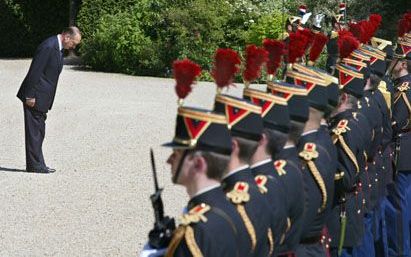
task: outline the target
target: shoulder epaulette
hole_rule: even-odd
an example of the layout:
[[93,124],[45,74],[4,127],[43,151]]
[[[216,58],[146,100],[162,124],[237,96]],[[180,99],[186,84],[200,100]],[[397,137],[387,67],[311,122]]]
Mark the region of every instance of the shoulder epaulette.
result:
[[314,143],[306,143],[304,146],[303,152],[302,150],[299,154],[300,158],[301,156],[304,160],[308,161],[312,161],[310,160],[318,158],[319,154],[316,150],[316,144]]
[[348,126],[348,120],[344,119],[342,120],[340,120],[336,127],[333,129],[332,130],[333,133],[338,136],[339,135],[343,134],[350,130],[350,128]]
[[278,160],[274,162],[274,166],[279,176],[286,175],[287,172],[284,169],[284,168],[287,164],[287,161],[280,159],[282,160]]
[[248,192],[249,187],[248,183],[244,182],[237,182],[232,190],[226,194],[232,203],[236,204],[236,207],[239,214],[245,226],[251,241],[252,248],[253,252],[255,248],[257,243],[257,239],[255,229],[249,217],[243,204],[244,203],[248,202],[250,200],[250,196]]
[[410,82],[403,82],[399,87],[398,85],[397,89],[399,93],[394,100],[394,106],[401,98],[405,101],[404,102],[410,114],[411,112],[411,104],[409,100],[407,95],[406,94],[407,92],[410,88]]
[[[356,157],[352,151],[347,144],[343,136],[342,135],[348,131],[351,130],[348,126],[348,120],[344,119],[340,120],[336,128],[335,128],[331,131],[335,134],[332,136],[333,142],[335,145],[339,141],[344,151],[353,163],[355,165],[357,173],[359,172],[359,167],[358,162]],[[357,113],[353,113],[354,119],[356,119],[356,117]]]
[[248,183],[244,182],[237,182],[232,190],[226,194],[229,199],[235,204],[239,204],[247,202],[250,200],[250,196],[248,192],[249,187]]
[[255,177],[255,181],[258,187],[260,192],[263,194],[264,194],[268,192],[268,190],[265,185],[266,185],[268,179],[267,176],[263,175],[258,175]]
[[191,209],[190,210],[187,214],[184,214],[181,218],[181,224],[186,226],[191,224],[194,223],[199,223],[200,221],[204,223],[207,222],[207,219],[204,214],[208,212],[212,208],[208,205],[203,203],[198,205],[197,205]]
[[319,154],[316,149],[316,144],[314,143],[305,143],[303,151],[299,152],[299,156],[305,160],[307,164],[308,168],[316,183],[320,190],[322,197],[322,203],[320,207],[317,211],[322,212],[326,207],[328,197],[325,183],[314,161],[317,157],[318,159]]
[[399,86],[398,87],[398,91],[403,92],[404,92],[410,89],[409,82],[404,82]]

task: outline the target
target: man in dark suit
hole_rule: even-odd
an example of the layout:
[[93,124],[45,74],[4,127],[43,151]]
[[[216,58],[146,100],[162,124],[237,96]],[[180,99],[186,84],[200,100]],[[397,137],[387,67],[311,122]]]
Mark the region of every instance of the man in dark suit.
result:
[[42,42],[37,49],[28,72],[18,92],[17,97],[23,102],[25,126],[26,164],[26,170],[29,172],[50,173],[56,170],[47,167],[45,163],[42,151],[42,145],[45,134],[45,126],[46,114],[52,107],[56,91],[58,79],[63,67],[63,49],[73,49],[81,42],[81,34],[78,28],[74,27],[69,27],[60,34],[51,37]]

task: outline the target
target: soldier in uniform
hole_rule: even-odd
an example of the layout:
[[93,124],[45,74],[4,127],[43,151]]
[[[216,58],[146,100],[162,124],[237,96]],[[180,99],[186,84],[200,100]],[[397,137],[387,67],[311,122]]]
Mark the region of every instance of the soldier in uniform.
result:
[[278,180],[283,186],[286,192],[287,211],[290,225],[286,235],[284,243],[280,248],[280,256],[292,256],[295,252],[299,244],[303,226],[305,207],[305,198],[304,185],[300,162],[298,155],[297,146],[302,132],[309,115],[309,105],[306,98],[307,92],[305,88],[296,85],[278,81],[268,82],[268,91],[274,95],[283,98],[287,101],[288,105],[290,124],[290,128],[287,140],[284,147],[277,153],[273,156],[274,164],[277,172],[274,173]]
[[244,91],[244,98],[262,107],[263,128],[263,132],[257,148],[251,159],[250,166],[255,178],[256,182],[260,187],[260,191],[266,196],[269,203],[279,203],[271,206],[274,212],[283,212],[283,218],[278,220],[273,220],[277,226],[283,226],[277,230],[284,232],[276,238],[279,242],[276,245],[276,252],[281,252],[284,244],[286,244],[285,237],[291,226],[290,211],[288,207],[288,196],[283,185],[281,183],[278,178],[279,171],[274,164],[272,157],[276,155],[283,147],[287,139],[287,134],[289,130],[289,114],[286,100],[282,98],[262,91],[246,88]]
[[259,191],[269,188],[263,184],[269,180],[257,184],[249,165],[250,161],[258,146],[263,130],[263,122],[261,116],[261,107],[243,99],[227,95],[218,94],[215,99],[214,111],[226,116],[232,139],[233,150],[228,168],[228,172],[224,175],[222,182],[223,188],[231,202],[237,209],[240,214],[247,229],[247,234],[252,245],[254,256],[270,256],[274,254],[275,248],[275,243],[278,242],[284,232],[285,216],[280,203],[276,202],[277,198],[269,199]]
[[[340,83],[342,90],[339,100],[338,106],[332,114],[330,120],[330,129],[332,133],[334,143],[337,148],[338,160],[338,166],[335,178],[335,195],[333,205],[332,213],[328,222],[327,226],[332,237],[331,246],[331,256],[338,256],[339,247],[342,251],[344,257],[353,255],[354,247],[359,245],[363,237],[363,215],[361,212],[361,201],[358,194],[359,181],[360,173],[364,171],[364,166],[360,164],[360,159],[363,158],[364,146],[361,136],[361,130],[356,115],[353,111],[357,104],[358,99],[362,97],[363,93],[363,76],[352,68],[343,64],[336,64],[336,75],[340,77]],[[351,79],[341,79],[341,78],[351,77]]]
[[[365,154],[359,161],[365,165],[365,170],[361,175],[360,187],[363,198],[363,207],[365,232],[363,242],[356,248],[356,252],[363,256],[374,255],[375,247],[373,242],[380,240],[379,225],[381,222],[382,224],[379,205],[380,200],[379,193],[382,187],[381,183],[383,179],[381,158],[379,153],[382,148],[382,143],[384,132],[382,127],[383,123],[383,114],[376,100],[382,101],[378,96],[382,96],[371,89],[371,84],[370,75],[375,79],[379,78],[375,74],[383,74],[386,68],[385,53],[378,49],[363,44],[359,49],[354,51],[349,58],[342,59],[344,63],[352,65],[364,75],[366,83],[366,90],[363,98],[361,98],[357,105],[357,111],[356,115],[358,123],[361,128],[362,140],[365,147]],[[374,89],[378,86],[374,84]]]
[[390,68],[392,77],[394,78],[395,92],[393,96],[392,119],[393,134],[395,139],[395,163],[396,173],[394,182],[395,186],[389,187],[388,203],[386,207],[386,217],[388,240],[389,256],[410,256],[410,214],[411,206],[410,202],[411,182],[411,162],[409,157],[409,153],[411,149],[411,135],[410,128],[411,107],[410,103],[411,99],[411,43],[404,38],[399,38],[393,61]]
[[[175,136],[171,142],[163,145],[172,148],[173,152],[167,161],[171,166],[173,183],[181,185],[185,187],[190,198],[187,206],[188,212],[182,216],[180,225],[174,233],[166,252],[165,256],[250,256],[251,246],[246,235],[247,231],[238,212],[227,200],[226,195],[220,185],[220,181],[228,167],[232,148],[230,136],[225,116],[201,109],[180,106],[177,113]],[[187,90],[180,88],[188,85],[184,82],[177,80],[176,92],[181,99],[187,96]],[[184,59],[184,65],[196,66],[191,62]],[[187,72],[181,71],[180,75]],[[174,65],[176,71],[178,65]]]
[[320,243],[323,228],[330,212],[334,191],[334,176],[336,169],[336,164],[325,147],[318,131],[324,112],[327,107],[328,101],[326,83],[322,78],[312,77],[306,74],[295,71],[288,70],[286,74],[286,78],[289,83],[299,84],[307,89],[308,93],[307,98],[310,106],[309,113],[309,118],[306,124],[298,146],[299,154],[302,161],[303,176],[306,187],[307,207],[304,220],[304,225],[301,242],[296,254],[299,256],[325,256],[325,251],[323,247]]

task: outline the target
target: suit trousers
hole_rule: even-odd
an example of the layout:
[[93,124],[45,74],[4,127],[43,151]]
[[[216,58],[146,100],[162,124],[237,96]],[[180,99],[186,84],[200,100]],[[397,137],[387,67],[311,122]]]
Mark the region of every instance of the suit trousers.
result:
[[388,187],[388,193],[385,211],[387,228],[388,246],[389,256],[396,257],[411,257],[410,227],[411,205],[411,171],[406,172],[398,172],[395,179],[395,184]]
[[26,170],[35,170],[44,169],[47,167],[44,160],[42,149],[42,145],[44,140],[45,134],[45,123],[47,116],[47,114],[38,111],[23,104],[24,111],[25,133],[25,139],[26,161]]

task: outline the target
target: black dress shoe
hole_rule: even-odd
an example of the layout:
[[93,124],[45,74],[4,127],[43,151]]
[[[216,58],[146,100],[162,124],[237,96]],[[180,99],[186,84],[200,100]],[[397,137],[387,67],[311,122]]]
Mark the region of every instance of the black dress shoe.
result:
[[55,169],[53,172],[53,169],[44,168],[42,169],[29,169],[25,171],[32,173],[37,173],[46,174],[55,172]]
[[49,172],[47,173],[52,173],[56,172],[56,169],[51,168],[47,167],[46,170]]

